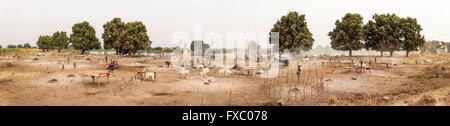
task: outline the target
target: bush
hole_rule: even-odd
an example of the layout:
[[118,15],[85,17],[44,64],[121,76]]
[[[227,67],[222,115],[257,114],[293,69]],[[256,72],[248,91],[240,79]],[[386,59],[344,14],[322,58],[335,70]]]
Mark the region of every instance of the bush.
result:
[[23,51],[19,49],[15,48],[10,48],[6,49],[0,49],[0,56],[9,56],[23,53]]

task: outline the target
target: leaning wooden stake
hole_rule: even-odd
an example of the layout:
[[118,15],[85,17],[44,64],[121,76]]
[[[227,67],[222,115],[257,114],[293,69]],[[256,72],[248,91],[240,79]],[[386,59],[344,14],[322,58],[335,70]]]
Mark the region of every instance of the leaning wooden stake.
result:
[[230,91],[229,96],[229,103],[227,104],[231,105],[232,95],[232,91]]

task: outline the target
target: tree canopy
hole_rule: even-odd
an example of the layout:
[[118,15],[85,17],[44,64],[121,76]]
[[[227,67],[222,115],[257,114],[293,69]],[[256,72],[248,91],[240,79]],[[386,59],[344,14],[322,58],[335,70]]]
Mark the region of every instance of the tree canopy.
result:
[[152,42],[151,42],[147,33],[147,30],[145,25],[141,22],[135,21],[137,22],[130,22],[125,24],[125,30],[120,33],[118,41],[114,43],[114,48],[118,49],[119,53],[122,54],[134,54],[139,50],[143,50],[150,46]]
[[36,43],[39,49],[42,49],[43,51],[45,50],[49,51],[47,50],[52,49],[52,44],[51,46],[52,41],[53,41],[51,36],[45,35],[41,36],[39,36],[39,38],[37,42]]
[[81,53],[84,54],[86,50],[99,49],[100,49],[100,44],[98,39],[95,35],[95,31],[94,29],[88,22],[84,21],[85,22],[75,24],[72,28],[72,33],[70,36],[70,41],[75,49],[77,49],[81,50]]
[[[191,53],[192,55],[197,56],[204,56],[205,51],[209,49],[210,49],[210,45],[206,43],[203,41],[192,41],[190,45]],[[199,45],[201,47],[200,51],[195,51],[196,46],[198,49]]]
[[17,48],[17,46],[15,45],[7,45],[7,48]]
[[366,49],[370,49],[380,51],[382,55],[383,50],[384,51],[388,51],[390,52],[390,56],[392,56],[394,51],[398,51],[400,50],[402,46],[401,25],[401,18],[397,16],[394,14],[375,14],[373,17],[374,22],[372,20],[367,23],[364,28],[365,28],[366,38],[366,44],[365,42]]
[[403,47],[402,48],[405,52],[406,50],[406,56],[409,56],[409,52],[414,51],[418,51],[418,48],[423,45],[425,44],[425,39],[423,35],[421,35],[421,29],[422,31],[421,25],[418,24],[416,19],[414,18],[409,17],[402,19],[401,27],[402,29],[402,43]]
[[102,33],[102,38],[104,42],[104,49],[110,49],[115,48],[118,53],[120,49],[121,48],[113,46],[116,45],[120,45],[114,43],[119,43],[119,37],[121,33],[125,30],[125,23],[121,21],[121,18],[114,18],[114,19],[110,21],[103,25],[104,31],[103,35]]
[[394,51],[398,51],[403,50],[407,52],[407,57],[409,54],[409,52],[418,50],[418,48],[424,44],[425,40],[424,36],[420,33],[422,29],[415,18],[408,17],[406,18],[401,18],[394,14],[376,14],[373,16],[373,20],[369,21],[364,27],[364,31],[366,38],[365,48],[369,50],[369,49],[379,51],[380,51],[382,56],[384,51],[389,51],[391,57]]
[[279,51],[281,52],[285,50],[294,51],[307,50],[305,51],[312,49],[313,44],[314,40],[312,37],[312,33],[309,30],[307,26],[307,22],[305,20],[305,15],[299,15],[298,12],[289,12],[287,15],[283,16],[274,24],[272,30],[271,28],[271,32],[278,32],[279,34]]
[[436,54],[440,51],[444,51],[445,50],[441,50],[446,46],[447,46],[447,43],[441,41],[433,40],[434,41],[429,41],[424,43],[420,48],[421,53],[427,53]]
[[54,33],[52,37],[52,47],[53,49],[57,49],[59,53],[61,50],[62,49],[66,49],[68,47],[70,39],[67,35],[66,32],[58,31]]
[[23,48],[32,48],[30,44],[29,43],[25,43],[23,46]]
[[358,50],[362,49],[364,44],[363,41],[364,40],[363,17],[359,14],[354,14],[348,13],[340,20],[342,21],[338,20],[335,22],[335,26],[336,25],[334,29],[328,33],[328,37],[330,35],[331,43],[330,42],[332,48],[338,50],[349,51],[349,56],[352,56],[352,50]]

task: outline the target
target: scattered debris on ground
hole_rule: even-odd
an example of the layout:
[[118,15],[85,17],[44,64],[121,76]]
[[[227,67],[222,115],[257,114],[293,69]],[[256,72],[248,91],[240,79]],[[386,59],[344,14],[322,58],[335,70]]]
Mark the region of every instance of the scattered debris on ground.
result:
[[415,105],[423,105],[430,106],[435,105],[436,101],[436,99],[430,95],[424,94]]
[[5,67],[15,67],[15,65],[11,63],[6,63]]
[[49,83],[55,83],[59,81],[56,79],[52,79],[47,82]]
[[171,93],[161,92],[163,93],[158,93],[152,94],[155,96],[171,96],[175,94]]
[[9,85],[9,83],[15,82],[11,79],[1,79],[0,82],[0,86]]
[[75,75],[74,74],[70,74],[66,77],[75,77]]

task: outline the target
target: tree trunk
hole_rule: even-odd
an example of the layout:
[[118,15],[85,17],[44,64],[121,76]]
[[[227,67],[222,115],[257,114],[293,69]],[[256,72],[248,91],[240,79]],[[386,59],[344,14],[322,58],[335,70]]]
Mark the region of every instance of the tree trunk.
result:
[[383,51],[380,51],[381,55],[382,58],[383,56]]
[[82,56],[83,55],[85,54],[85,50],[83,48],[81,51]]
[[62,52],[61,51],[61,49],[58,49],[58,53]]
[[393,52],[395,51],[390,51],[390,57],[394,56],[393,55]]
[[406,57],[409,57],[409,51],[406,51]]
[[349,50],[349,56],[352,57],[352,50]]

